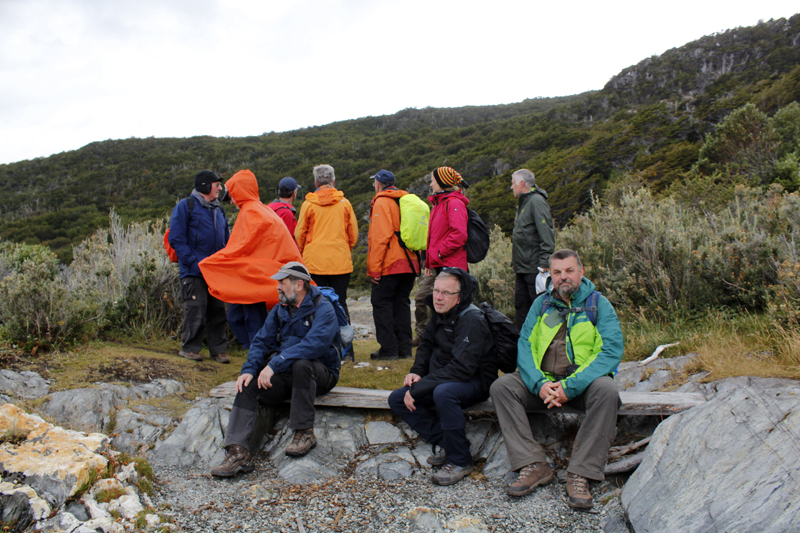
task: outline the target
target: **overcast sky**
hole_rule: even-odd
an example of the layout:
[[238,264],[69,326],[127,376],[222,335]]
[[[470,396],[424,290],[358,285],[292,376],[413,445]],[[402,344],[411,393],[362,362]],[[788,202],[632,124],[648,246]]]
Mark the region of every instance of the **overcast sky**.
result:
[[246,1],[238,0],[0,0],[0,164],[76,149],[94,141],[135,137],[244,136],[299,128],[372,115],[392,114],[405,108],[442,107],[511,103],[538,96],[561,96],[602,88],[611,76],[645,58],[712,33],[773,18],[788,17],[799,11],[796,1],[722,2],[702,0],[651,3],[636,1],[558,1],[316,0]]

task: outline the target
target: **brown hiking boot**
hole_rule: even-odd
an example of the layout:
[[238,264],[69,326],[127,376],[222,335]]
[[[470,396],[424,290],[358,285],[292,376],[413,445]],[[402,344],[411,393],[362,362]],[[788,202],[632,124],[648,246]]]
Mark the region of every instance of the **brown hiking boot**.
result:
[[222,463],[216,467],[212,468],[210,472],[213,476],[222,477],[232,477],[239,473],[248,472],[252,471],[254,468],[250,452],[245,448],[239,445],[231,445],[226,448],[226,457]]
[[589,490],[588,481],[585,477],[572,473],[568,473],[567,483],[568,503],[569,507],[578,510],[588,510],[593,507],[593,503],[591,494]]
[[318,444],[312,428],[311,429],[299,430],[295,430],[292,442],[287,447],[284,455],[298,457],[303,456],[306,454]]
[[218,363],[225,364],[229,364],[230,362],[229,356],[225,353],[220,353],[222,354],[217,354],[213,356],[212,356]]
[[508,486],[506,491],[509,496],[520,497],[525,496],[533,492],[536,487],[549,483],[553,478],[553,473],[547,462],[535,462],[524,467],[520,470],[518,479],[512,484]]
[[412,339],[411,343],[412,347],[417,347],[420,345],[421,341],[421,335],[417,335]]
[[179,352],[179,356],[192,360],[197,361],[202,361],[202,357],[199,353],[187,352],[180,350]]

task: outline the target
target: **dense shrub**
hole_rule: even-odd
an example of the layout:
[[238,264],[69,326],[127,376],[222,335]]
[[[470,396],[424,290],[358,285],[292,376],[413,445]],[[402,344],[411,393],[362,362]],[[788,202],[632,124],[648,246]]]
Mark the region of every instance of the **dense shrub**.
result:
[[182,308],[179,302],[178,269],[169,262],[162,245],[164,222],[134,223],[124,228],[118,216],[112,209],[110,230],[101,229],[74,249],[74,260],[70,266],[61,266],[53,252],[40,245],[0,244],[0,329],[5,337],[30,348],[38,344],[59,347],[94,338],[106,327],[146,335],[174,331],[181,324]]
[[760,311],[776,306],[776,297],[800,299],[797,288],[788,283],[792,269],[781,265],[797,256],[798,247],[795,237],[800,235],[800,217],[797,210],[800,199],[796,193],[786,195],[778,185],[767,191],[737,187],[734,200],[727,209],[714,213],[686,206],[671,198],[657,202],[645,188],[623,194],[618,205],[603,205],[596,200],[592,209],[560,234],[560,245],[578,250],[587,268],[587,275],[615,304],[642,311],[652,316],[673,316],[677,313],[685,314],[711,307],[727,306],[737,309]]
[[478,281],[478,286],[474,298],[475,302],[488,301],[497,309],[508,316],[513,320],[515,315],[514,298],[514,273],[511,266],[512,254],[512,244],[511,239],[505,236],[499,226],[495,225],[492,229],[490,235],[490,248],[485,259],[479,263],[470,266],[470,273],[474,275]]

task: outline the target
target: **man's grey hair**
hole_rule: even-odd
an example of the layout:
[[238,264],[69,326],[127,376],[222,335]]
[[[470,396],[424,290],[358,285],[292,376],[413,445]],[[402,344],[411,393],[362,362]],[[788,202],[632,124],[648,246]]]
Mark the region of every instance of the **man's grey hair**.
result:
[[535,178],[534,173],[527,169],[520,169],[512,174],[512,178],[517,184],[524,182],[527,187],[533,189],[535,186]]
[[290,275],[288,277],[292,284],[297,281],[302,281],[303,285],[303,290],[308,294],[311,290],[311,286],[309,282],[309,281],[301,279],[301,278]]
[[325,164],[321,165],[313,167],[313,174],[315,182],[316,187],[320,187],[324,185],[334,185],[335,179],[334,169],[332,166]]
[[444,272],[440,272],[436,277],[435,280],[442,280],[455,279],[458,284],[458,291],[460,294],[461,286],[461,279],[457,276],[453,274],[446,272],[442,271]]
[[552,254],[549,259],[549,267],[551,267],[553,260],[563,260],[571,257],[575,257],[578,267],[582,267],[582,263],[578,254],[574,251],[570,249],[561,249]]

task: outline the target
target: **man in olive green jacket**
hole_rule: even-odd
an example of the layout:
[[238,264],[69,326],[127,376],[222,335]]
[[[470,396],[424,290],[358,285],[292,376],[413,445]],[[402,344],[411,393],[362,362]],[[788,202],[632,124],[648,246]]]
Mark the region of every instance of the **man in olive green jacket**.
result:
[[512,174],[512,191],[519,202],[512,237],[512,266],[515,272],[515,291],[516,327],[520,331],[531,306],[537,295],[545,291],[544,283],[548,276],[548,259],[555,249],[554,229],[546,192],[536,186],[534,173],[526,169],[521,169]]

